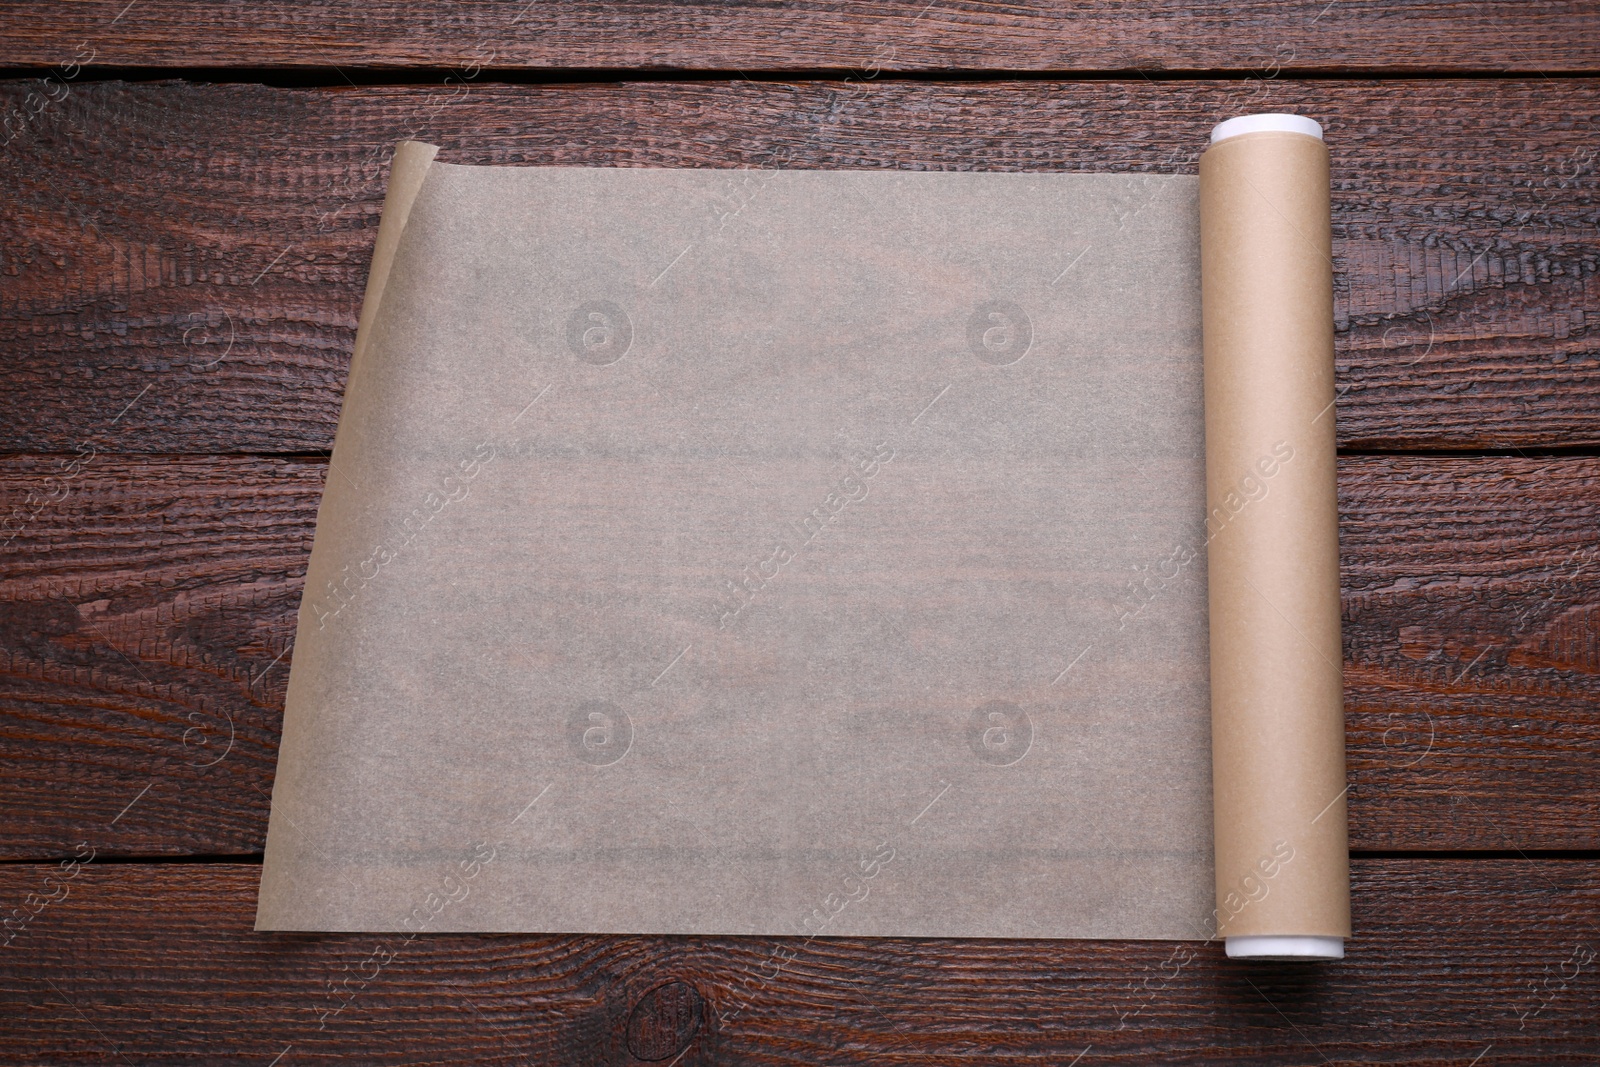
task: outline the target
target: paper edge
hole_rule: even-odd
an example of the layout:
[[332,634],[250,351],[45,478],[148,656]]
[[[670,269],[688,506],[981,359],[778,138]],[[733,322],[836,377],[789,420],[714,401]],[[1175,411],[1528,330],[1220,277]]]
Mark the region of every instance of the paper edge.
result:
[[[390,276],[394,260],[413,205],[431,169],[431,165],[439,150],[437,146],[418,141],[404,140],[397,143],[391,162],[389,179],[362,304],[347,380],[354,378],[363,363],[370,332]],[[270,923],[265,916],[267,899],[258,884],[256,911],[252,928],[257,932],[281,931],[282,927]],[[263,847],[262,877],[266,872],[265,853],[271,841],[273,816],[282,801],[278,791],[279,778],[275,772],[270,804],[267,839]],[[284,735],[289,729],[289,708],[286,700],[283,723]],[[317,508],[319,521],[327,498],[325,493]],[[336,429],[334,452],[338,452],[338,434]],[[297,632],[300,612],[304,606],[303,602],[297,610]],[[280,735],[280,759],[283,739]]]

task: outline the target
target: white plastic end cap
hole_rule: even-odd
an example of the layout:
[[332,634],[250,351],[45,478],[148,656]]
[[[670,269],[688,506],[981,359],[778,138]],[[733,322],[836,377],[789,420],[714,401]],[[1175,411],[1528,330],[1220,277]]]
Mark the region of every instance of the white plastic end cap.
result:
[[1340,937],[1285,935],[1226,936],[1225,944],[1227,958],[1274,960],[1326,959],[1342,959],[1344,955],[1344,939]]
[[1269,131],[1299,133],[1322,139],[1322,129],[1319,123],[1303,116],[1284,113],[1264,113],[1236,117],[1218,124],[1212,129],[1210,141],[1213,145],[1227,138],[1248,133]]

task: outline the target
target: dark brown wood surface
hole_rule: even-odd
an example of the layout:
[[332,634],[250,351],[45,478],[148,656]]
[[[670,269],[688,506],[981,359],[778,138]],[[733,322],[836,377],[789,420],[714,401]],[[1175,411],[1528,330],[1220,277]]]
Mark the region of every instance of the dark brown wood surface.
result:
[[[1159,1064],[1411,1063],[1600,1064],[1600,503],[1600,5],[1341,1],[1279,4],[892,2],[577,3],[573,0],[206,5],[178,0],[0,5],[0,447],[0,1063],[326,1062]],[[1210,125],[1239,111],[1300,110],[1324,120],[1333,154],[1345,665],[1356,937],[1342,965],[1229,965],[1216,944],[696,938],[254,934],[250,927],[299,596],[393,141],[433,140],[449,162],[734,167],[891,167],[1191,172]]]
[[1397,72],[1593,70],[1600,51],[1600,6],[1590,1],[1540,4],[1346,0],[1248,0],[1226,5],[1160,0],[1142,3],[1095,0],[1067,5],[1034,0],[892,0],[871,5],[822,0],[777,4],[748,0],[630,0],[619,4],[584,0],[473,0],[428,6],[396,0],[322,0],[314,5],[278,0],[235,6],[180,0],[105,0],[50,5],[10,0],[0,8],[0,49],[15,66],[54,67],[88,41],[101,64],[144,67],[496,68],[791,71],[829,69],[1054,71],[1153,70],[1238,71],[1264,69]]
[[221,1063],[280,1065],[347,1059],[361,1063],[716,1064],[1069,1064],[1303,1064],[1344,1063],[1590,1065],[1600,1047],[1594,1007],[1600,1000],[1600,871],[1557,861],[1372,859],[1354,863],[1352,907],[1362,950],[1341,964],[1228,964],[1217,945],[1191,943],[535,936],[285,935],[252,932],[257,867],[232,865],[80,865],[70,878],[57,867],[0,867],[0,898],[53,897],[14,936],[0,980],[0,1055],[10,1062]]

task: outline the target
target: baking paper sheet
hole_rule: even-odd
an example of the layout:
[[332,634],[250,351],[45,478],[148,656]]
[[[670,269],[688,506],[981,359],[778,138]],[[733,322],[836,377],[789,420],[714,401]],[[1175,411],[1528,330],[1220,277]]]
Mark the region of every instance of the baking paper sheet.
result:
[[450,930],[1194,939],[1214,935],[1197,179],[1189,176],[475,167],[433,163],[431,147],[399,149],[300,612],[260,898],[261,930]]

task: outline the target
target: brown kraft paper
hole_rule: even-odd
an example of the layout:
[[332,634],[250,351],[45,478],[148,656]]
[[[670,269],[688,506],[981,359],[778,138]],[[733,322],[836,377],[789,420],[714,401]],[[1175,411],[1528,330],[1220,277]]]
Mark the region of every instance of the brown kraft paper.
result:
[[430,932],[444,930],[1204,939],[1212,934],[1197,181],[1186,176],[456,166],[432,161],[431,147],[404,143],[397,155],[300,610],[258,910],[259,929]]
[[259,930],[435,930],[1208,939],[1220,933],[1347,933],[1326,153],[1314,137],[1253,133],[1207,151],[1201,176],[464,167],[433,162],[435,148],[407,141],[396,153],[299,618],[257,920]]
[[1350,936],[1336,484],[1328,151],[1320,138],[1291,132],[1249,132],[1208,147],[1200,163],[1208,520],[1211,696],[1217,916],[1220,935]]

